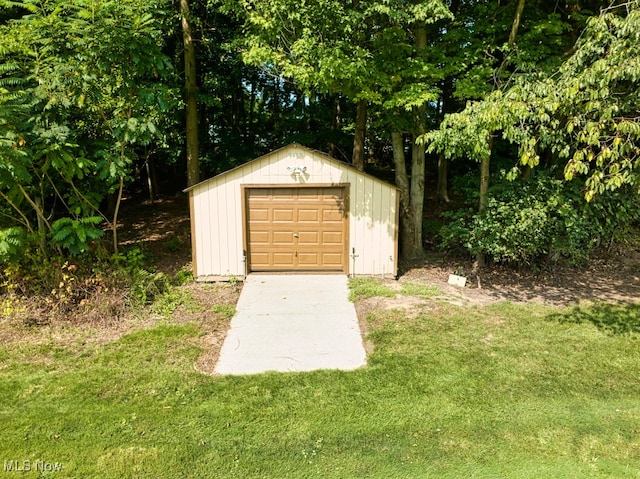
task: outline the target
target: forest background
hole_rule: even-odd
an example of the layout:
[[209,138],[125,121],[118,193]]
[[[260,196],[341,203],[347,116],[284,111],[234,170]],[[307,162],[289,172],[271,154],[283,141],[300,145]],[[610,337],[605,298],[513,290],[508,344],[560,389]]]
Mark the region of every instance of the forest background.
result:
[[312,147],[397,185],[401,191],[401,253],[406,260],[421,258],[427,246],[475,257],[476,269],[497,262],[532,267],[587,263],[593,253],[632,239],[640,217],[638,191],[640,143],[640,1],[421,0],[178,0],[0,0],[0,257],[3,290],[28,294],[52,290],[58,302],[64,294],[60,275],[75,278],[84,268],[85,290],[105,288],[104,265],[121,265],[127,280],[143,281],[143,296],[165,280],[142,272],[139,251],[122,251],[117,233],[123,196],[137,195],[150,199],[181,192],[183,188],[292,142]]

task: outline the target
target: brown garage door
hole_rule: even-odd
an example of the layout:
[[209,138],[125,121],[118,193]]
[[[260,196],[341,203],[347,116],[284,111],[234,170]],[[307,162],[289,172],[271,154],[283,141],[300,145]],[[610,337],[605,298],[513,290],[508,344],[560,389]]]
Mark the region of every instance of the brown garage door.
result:
[[247,242],[249,266],[250,271],[346,271],[346,224],[345,196],[343,187],[283,187],[281,188],[250,188],[246,190],[247,210]]

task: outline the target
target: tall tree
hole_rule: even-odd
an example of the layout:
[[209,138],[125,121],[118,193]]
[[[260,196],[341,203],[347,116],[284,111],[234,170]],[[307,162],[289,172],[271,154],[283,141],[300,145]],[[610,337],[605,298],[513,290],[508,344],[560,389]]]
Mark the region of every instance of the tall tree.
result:
[[[506,141],[518,146],[519,153],[507,178],[516,179],[522,177],[522,169],[546,167],[556,171],[564,167],[564,180],[578,182],[572,189],[582,190],[587,201],[599,200],[600,209],[609,196],[611,206],[619,198],[617,190],[632,185],[637,193],[640,182],[640,122],[638,118],[640,91],[640,1],[634,0],[606,9],[599,15],[592,18],[569,56],[556,72],[519,75],[509,87],[493,92],[482,101],[469,104],[463,112],[446,116],[440,129],[426,135],[430,150],[440,151],[452,157],[470,156],[478,159],[489,155],[489,132],[497,132],[496,141]],[[607,206],[609,214],[597,218],[614,225],[631,210],[619,203],[618,208]],[[584,219],[576,212],[571,212],[570,223],[583,224],[583,231],[573,231],[584,235]],[[637,205],[637,196],[628,205]],[[555,198],[555,208],[561,209]]]
[[160,137],[160,118],[168,108],[169,79],[173,76],[170,62],[163,52],[160,3],[153,7],[153,16],[147,3],[135,0],[103,1],[75,0],[72,5],[58,1],[38,3],[26,1],[10,3],[19,9],[19,14],[0,27],[0,165],[0,180],[3,200],[17,215],[15,224],[32,231],[35,217],[40,241],[77,253],[87,248],[88,241],[100,234],[98,226],[103,220],[112,228],[114,248],[117,252],[117,205],[111,218],[101,211],[101,201],[114,191],[119,199],[131,174],[137,145],[147,145]]
[[188,0],[180,0],[181,25],[182,25],[184,53],[185,110],[186,126],[186,145],[187,167],[187,185],[192,186],[200,181],[199,157],[198,120],[197,93],[196,56],[192,30],[191,25],[191,15]]
[[[265,1],[245,1],[248,22],[247,51],[245,57],[248,62],[273,70],[274,74],[292,78],[304,88],[332,92],[339,92],[361,107],[366,105],[375,110],[389,137],[394,137],[393,146],[403,149],[393,153],[396,161],[405,161],[405,141],[398,141],[398,134],[414,137],[424,132],[424,106],[438,98],[435,82],[441,75],[428,56],[424,26],[450,14],[440,0],[406,2],[402,0],[346,3],[338,0],[317,0],[301,4],[290,0]],[[424,152],[421,147],[411,146],[411,177],[397,179],[399,186],[405,189],[402,196],[401,213],[403,229],[403,254],[409,256],[419,255],[422,250],[422,203],[424,195]],[[363,125],[356,125],[357,139],[361,138]],[[366,118],[361,109],[359,119]],[[396,177],[401,169],[396,164]],[[359,152],[356,140],[354,151]],[[356,166],[362,161],[358,155]]]

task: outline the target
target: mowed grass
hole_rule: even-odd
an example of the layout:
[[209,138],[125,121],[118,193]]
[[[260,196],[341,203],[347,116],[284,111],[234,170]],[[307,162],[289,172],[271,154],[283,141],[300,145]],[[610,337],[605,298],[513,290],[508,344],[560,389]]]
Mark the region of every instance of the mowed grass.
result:
[[[370,339],[375,346],[367,367],[351,372],[275,373],[243,377],[207,377],[192,369],[201,349],[197,346],[201,332],[196,325],[163,324],[133,333],[106,345],[15,344],[0,348],[0,468],[4,461],[28,461],[32,470],[22,473],[0,471],[0,477],[39,477],[35,461],[63,466],[48,477],[109,478],[310,478],[640,478],[640,344],[636,328],[640,323],[640,307],[600,305],[573,310],[503,303],[489,307],[465,308],[435,302],[416,315],[396,311],[374,311],[369,318]],[[631,329],[611,327],[619,322],[634,325]]]

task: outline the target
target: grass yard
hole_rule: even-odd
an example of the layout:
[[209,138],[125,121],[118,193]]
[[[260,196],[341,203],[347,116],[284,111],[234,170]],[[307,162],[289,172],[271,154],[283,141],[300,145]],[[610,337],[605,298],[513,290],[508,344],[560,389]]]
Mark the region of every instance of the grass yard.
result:
[[520,306],[505,303],[484,307],[460,307],[431,298],[436,293],[412,286],[405,291],[428,299],[418,311],[373,309],[368,319],[369,339],[375,347],[366,368],[352,372],[277,373],[245,377],[208,377],[193,369],[200,352],[200,326],[167,321],[106,344],[13,343],[0,348],[0,443],[0,477],[111,478],[358,478],[640,478],[640,305],[596,305],[573,310],[532,305]]

